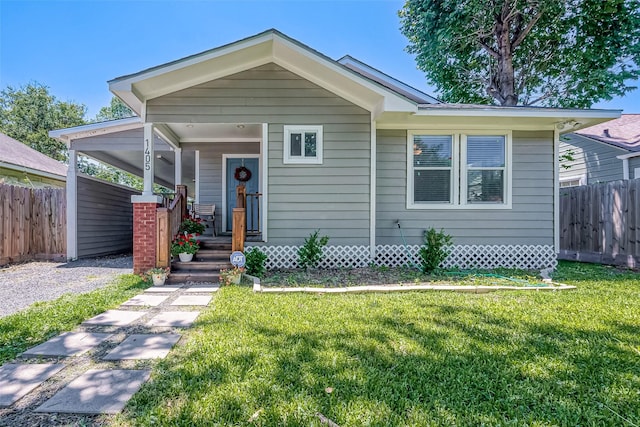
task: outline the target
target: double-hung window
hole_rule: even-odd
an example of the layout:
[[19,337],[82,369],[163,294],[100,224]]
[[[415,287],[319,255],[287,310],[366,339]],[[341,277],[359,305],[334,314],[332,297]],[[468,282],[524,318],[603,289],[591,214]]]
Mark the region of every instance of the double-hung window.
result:
[[288,164],[322,164],[323,154],[323,137],[322,126],[288,126],[287,124],[284,128],[284,154],[283,163]]
[[407,159],[411,169],[408,174],[407,193],[407,207],[411,209],[454,208],[493,209],[511,207],[510,182],[510,155],[511,139],[509,133],[460,133],[410,132],[408,136]]

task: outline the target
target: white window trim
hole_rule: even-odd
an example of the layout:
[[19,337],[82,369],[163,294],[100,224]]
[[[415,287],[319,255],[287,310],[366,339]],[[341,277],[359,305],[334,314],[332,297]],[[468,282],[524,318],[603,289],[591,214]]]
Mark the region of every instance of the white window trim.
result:
[[[563,183],[573,181],[579,181],[579,186],[586,185],[587,183],[587,178],[586,174],[580,174],[582,175],[578,175],[562,177],[559,180],[560,183]],[[562,187],[565,188],[571,188],[569,187]]]
[[[323,126],[319,125],[284,125],[283,140],[283,164],[323,164]],[[290,153],[291,149],[290,142],[290,137],[291,133],[302,133],[306,132],[316,132],[316,157],[305,157],[304,155],[300,157],[292,157]],[[304,138],[302,144],[302,150],[304,153]]]
[[[406,208],[422,210],[445,209],[455,210],[459,209],[470,210],[497,210],[512,209],[512,132],[501,130],[495,131],[483,130],[448,131],[436,130],[408,130],[407,135],[407,181]],[[452,165],[453,170],[452,187],[452,203],[417,203],[413,202],[414,193],[413,140],[415,135],[452,135],[453,147],[452,154],[453,158]],[[503,203],[466,203],[466,182],[467,178],[466,157],[466,136],[492,135],[505,137],[505,156],[506,160],[505,173],[505,187],[504,191],[505,199]]]

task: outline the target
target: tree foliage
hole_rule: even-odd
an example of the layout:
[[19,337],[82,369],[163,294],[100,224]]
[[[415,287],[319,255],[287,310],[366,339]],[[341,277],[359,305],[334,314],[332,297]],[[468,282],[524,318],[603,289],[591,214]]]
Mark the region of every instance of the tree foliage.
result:
[[130,117],[134,116],[133,111],[117,97],[113,96],[110,102],[110,106],[102,107],[96,116],[94,122],[99,122],[118,119]]
[[0,93],[0,131],[40,152],[58,160],[67,160],[67,149],[65,144],[48,136],[48,131],[57,129],[85,124],[84,116],[87,108],[82,104],[60,101],[49,92],[49,88],[37,82],[33,82],[19,88],[8,86]]
[[418,67],[436,87],[445,102],[456,102],[509,105],[534,105],[587,108],[596,102],[623,95],[636,88],[626,84],[640,76],[640,0],[407,0],[400,12],[401,30],[409,41],[408,51],[416,55]]

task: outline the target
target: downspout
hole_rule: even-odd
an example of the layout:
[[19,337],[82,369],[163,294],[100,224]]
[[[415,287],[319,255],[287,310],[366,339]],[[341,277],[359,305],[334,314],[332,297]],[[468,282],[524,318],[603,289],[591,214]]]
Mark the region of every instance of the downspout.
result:
[[559,200],[559,157],[560,131],[556,128],[554,128],[553,153],[553,180],[554,184],[553,197],[554,202],[553,215],[554,221],[553,219],[554,229],[553,233],[554,239],[554,249],[556,254],[559,254],[560,250],[560,223]]
[[78,259],[77,236],[77,151],[73,149],[68,149],[69,161],[66,183],[66,219],[67,225],[66,256],[68,261]]

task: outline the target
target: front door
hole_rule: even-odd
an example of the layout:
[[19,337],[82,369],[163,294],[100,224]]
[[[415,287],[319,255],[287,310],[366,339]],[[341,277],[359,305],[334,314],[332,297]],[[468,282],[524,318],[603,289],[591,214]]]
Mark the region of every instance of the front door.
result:
[[[236,179],[236,170],[244,166],[249,172],[250,176],[249,180],[244,182],[247,194],[255,193],[259,192],[259,158],[234,158],[226,157],[226,230],[231,232],[233,217],[232,211],[236,204],[236,187],[243,182]],[[259,230],[258,206],[254,204],[254,206],[247,206],[247,230]]]

